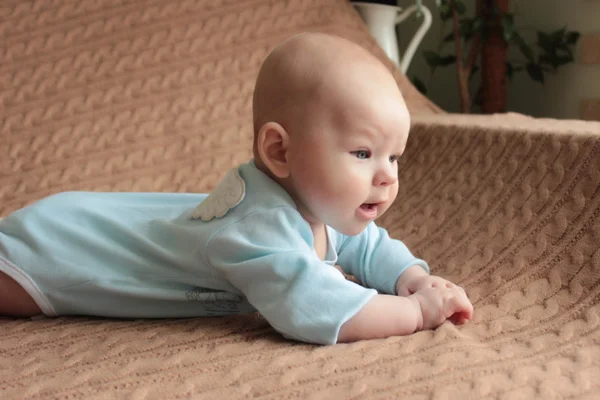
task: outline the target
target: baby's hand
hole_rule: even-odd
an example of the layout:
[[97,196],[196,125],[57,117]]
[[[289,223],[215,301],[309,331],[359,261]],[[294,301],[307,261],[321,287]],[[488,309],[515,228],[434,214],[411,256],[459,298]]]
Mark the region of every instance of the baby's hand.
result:
[[[399,296],[408,296],[421,290],[428,288],[433,288],[437,287],[442,288],[453,288],[457,286],[451,282],[438,276],[427,275],[423,270],[422,274],[407,270],[399,280],[396,288]],[[408,272],[410,276],[404,276]]]
[[473,315],[473,307],[464,290],[458,286],[450,287],[436,287],[426,287],[407,297],[413,302],[421,316],[418,326],[418,330],[435,328],[448,319],[455,324],[461,324],[465,323],[471,319]]

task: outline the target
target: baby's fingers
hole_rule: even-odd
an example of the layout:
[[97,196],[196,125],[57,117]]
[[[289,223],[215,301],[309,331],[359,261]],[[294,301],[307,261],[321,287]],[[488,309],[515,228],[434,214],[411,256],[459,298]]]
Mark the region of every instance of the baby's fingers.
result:
[[455,287],[452,291],[453,293],[451,314],[449,318],[453,322],[455,321],[451,318],[454,318],[459,321],[463,321],[462,323],[472,319],[473,313],[473,306],[463,289],[459,287]]
[[466,323],[470,320],[472,319],[472,311],[471,313],[457,312],[450,317],[448,318],[453,324],[457,325],[461,325]]
[[462,288],[458,288],[460,289],[460,297],[459,295],[460,303],[460,311],[456,310],[460,313],[461,318],[465,323],[473,318],[473,313],[474,309],[472,304],[465,292]]

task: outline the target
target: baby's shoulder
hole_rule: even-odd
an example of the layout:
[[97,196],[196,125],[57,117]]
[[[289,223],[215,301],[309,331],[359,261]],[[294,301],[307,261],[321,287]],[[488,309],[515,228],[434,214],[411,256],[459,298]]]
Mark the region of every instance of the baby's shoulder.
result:
[[227,172],[219,183],[206,199],[196,207],[192,214],[192,218],[204,221],[210,221],[214,219],[239,220],[256,213],[269,213],[270,210],[284,208],[292,210],[296,210],[295,204],[284,189],[251,164],[245,164]]

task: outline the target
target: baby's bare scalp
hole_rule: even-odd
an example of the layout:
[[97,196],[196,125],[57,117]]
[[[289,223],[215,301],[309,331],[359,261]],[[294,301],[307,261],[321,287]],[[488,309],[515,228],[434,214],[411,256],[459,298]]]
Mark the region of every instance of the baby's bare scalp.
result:
[[336,87],[350,84],[346,78],[351,69],[359,68],[365,71],[369,79],[383,75],[391,84],[396,85],[392,75],[380,61],[365,49],[346,39],[320,33],[303,33],[292,37],[275,48],[264,61],[257,78],[253,99],[253,115],[255,136],[264,124],[271,121],[277,122],[288,129],[298,118],[302,119],[308,104],[316,102],[326,104],[336,93]]

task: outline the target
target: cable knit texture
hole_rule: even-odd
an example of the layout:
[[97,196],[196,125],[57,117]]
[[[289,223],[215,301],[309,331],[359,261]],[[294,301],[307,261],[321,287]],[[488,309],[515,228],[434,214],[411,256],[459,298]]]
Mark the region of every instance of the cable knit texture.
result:
[[[0,320],[0,399],[59,399],[274,398],[463,399],[596,398],[600,389],[600,123],[542,120],[515,115],[472,117],[445,114],[416,91],[402,74],[393,70],[413,116],[413,128],[406,154],[400,162],[400,192],[396,203],[380,222],[394,237],[402,238],[417,255],[428,260],[434,273],[456,281],[466,288],[476,308],[475,320],[464,326],[445,325],[409,336],[322,347],[284,340],[259,316],[148,321],[65,318],[33,320]],[[203,192],[211,191],[229,169],[251,157],[251,99],[254,80],[263,59],[277,43],[301,31],[320,31],[344,36],[366,47],[392,68],[350,5],[345,0],[219,0],[215,1],[175,0],[2,0],[0,10],[0,216],[52,193],[68,190]]]

